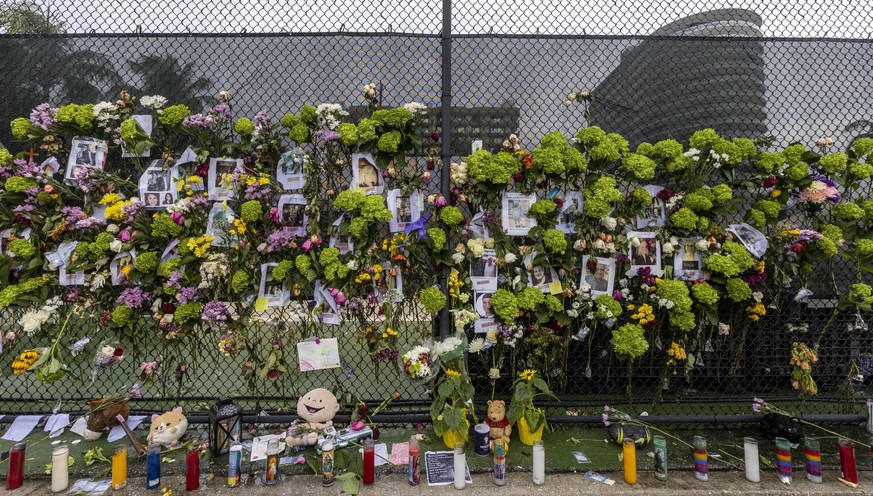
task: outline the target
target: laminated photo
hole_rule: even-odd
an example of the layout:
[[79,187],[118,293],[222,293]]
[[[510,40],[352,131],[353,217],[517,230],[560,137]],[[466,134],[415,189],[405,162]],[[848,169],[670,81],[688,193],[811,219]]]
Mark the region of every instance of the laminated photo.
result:
[[267,307],[278,307],[288,305],[290,298],[289,292],[285,288],[284,281],[275,281],[272,276],[272,271],[279,263],[266,263],[260,265],[260,280],[258,296],[259,299],[265,299]]
[[276,176],[278,181],[285,190],[300,190],[305,186],[306,180],[303,169],[308,159],[302,148],[298,147],[294,149],[281,154],[276,171]]
[[110,263],[110,272],[112,285],[119,285],[123,284],[128,280],[129,274],[132,269],[135,262],[136,253],[134,249],[129,250],[131,251],[118,253],[112,260]]
[[338,234],[338,228],[342,223],[344,219],[344,214],[338,217],[332,224],[334,228],[333,233],[329,239],[329,247],[336,247],[339,251],[341,256],[354,251],[354,246],[353,239],[350,235],[346,236],[342,236]]
[[329,325],[339,325],[341,321],[339,316],[338,305],[335,300],[335,297],[330,294],[330,289],[319,280],[315,280],[315,290],[313,296],[315,304],[311,312],[313,319]]
[[760,259],[767,251],[769,243],[765,235],[747,223],[740,223],[738,224],[730,224],[726,231],[732,233],[746,248],[753,256]]
[[106,141],[90,137],[77,137],[72,138],[71,147],[71,152],[69,156],[65,173],[65,182],[72,185],[77,185],[76,175],[79,170],[86,168],[103,169],[107,158],[108,150],[108,145]]
[[559,213],[558,222],[556,228],[567,234],[574,233],[576,228],[575,221],[576,215],[583,212],[583,197],[581,192],[575,191],[566,194],[563,199],[564,203]]
[[583,257],[582,270],[580,282],[580,290],[589,289],[592,296],[609,295],[613,294],[616,268],[615,259],[598,257],[591,258],[587,255]]
[[307,218],[305,211],[307,204],[306,198],[300,194],[293,194],[291,195],[282,195],[279,200],[278,207],[281,224],[290,230],[293,236],[302,237],[306,235],[306,226]]
[[[387,263],[383,263],[384,270],[383,275],[376,284],[376,290],[379,301],[385,301],[386,298],[390,297],[392,302],[398,303],[403,301],[403,290],[402,269]],[[394,274],[390,274],[393,270]]]
[[551,283],[560,282],[559,275],[555,269],[535,262],[537,256],[537,252],[531,252],[525,257],[524,261],[525,267],[528,272],[528,286],[532,287],[536,287],[540,289],[545,293],[551,293]]
[[675,279],[690,281],[701,279],[706,277],[703,267],[702,255],[695,244],[703,238],[698,237],[680,238],[673,256],[673,274]]
[[409,194],[403,194],[401,190],[397,189],[393,189],[387,192],[387,206],[392,214],[392,218],[389,222],[389,227],[392,232],[404,232],[408,224],[419,220],[421,216],[422,204],[421,196],[417,190]]
[[233,237],[229,232],[232,225],[231,220],[234,214],[232,210],[224,202],[213,204],[208,217],[206,230],[205,234],[214,237],[213,246],[231,246],[233,242]]
[[486,240],[490,239],[490,234],[488,229],[485,224],[484,220],[485,212],[481,210],[472,216],[469,226],[470,231],[478,237],[480,237]]
[[666,224],[666,211],[664,202],[656,196],[664,187],[649,185],[643,188],[651,195],[652,199],[651,205],[644,207],[642,213],[635,216],[635,227],[638,229],[646,229],[650,228],[661,227]]
[[366,195],[375,194],[381,194],[384,187],[380,169],[376,165],[375,160],[371,154],[367,153],[357,153],[352,155],[352,169],[353,179],[352,188],[363,188]]
[[154,160],[145,171],[140,178],[138,183],[140,199],[143,203],[146,209],[153,210],[163,210],[176,201],[176,194],[175,179],[178,175],[177,168],[164,169],[162,160]]
[[[130,118],[137,122],[144,132],[151,138],[153,127],[153,115],[134,115]],[[123,145],[122,150],[122,158],[139,157],[150,157],[150,149],[138,154],[132,151],[128,151]]]
[[225,201],[233,198],[233,193],[229,186],[234,173],[244,171],[242,159],[222,158],[211,158],[208,173],[208,182],[209,200],[218,201]]
[[527,236],[531,228],[536,226],[537,222],[528,215],[530,208],[536,201],[536,195],[526,195],[519,193],[504,193],[502,199],[502,225],[505,232],[510,236]]
[[648,267],[651,271],[652,275],[660,276],[662,274],[661,257],[661,245],[654,232],[631,231],[627,233],[628,245],[629,253],[627,254],[630,261],[631,267],[627,274],[630,276],[636,275],[638,270],[644,267]]
[[58,281],[61,286],[73,286],[84,285],[85,279],[85,271],[67,272],[66,265],[78,242],[76,241],[68,241],[60,244],[56,252],[46,253],[46,257],[50,264],[57,264],[59,272]]
[[470,277],[473,291],[496,291],[498,283],[498,269],[496,252],[493,250],[484,250],[482,257],[472,259],[470,265]]

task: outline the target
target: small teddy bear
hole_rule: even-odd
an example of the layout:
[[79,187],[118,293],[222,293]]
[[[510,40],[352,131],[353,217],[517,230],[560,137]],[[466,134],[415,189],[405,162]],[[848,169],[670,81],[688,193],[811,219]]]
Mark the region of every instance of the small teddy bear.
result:
[[168,448],[174,448],[179,446],[179,440],[187,432],[188,422],[181,407],[177,407],[172,410],[159,415],[153,414],[151,418],[151,425],[147,440],[148,444],[158,444]]
[[492,440],[501,439],[507,444],[509,443],[512,430],[509,420],[506,417],[506,406],[504,400],[490,400],[487,402],[488,408],[485,422],[491,430],[489,435]]
[[329,390],[322,388],[317,388],[310,391],[298,399],[297,406],[297,413],[300,419],[286,439],[286,444],[292,448],[302,447],[315,445],[318,440],[318,434],[325,429],[333,426],[332,420],[340,408],[338,400]]
[[101,398],[87,402],[92,412],[88,416],[86,422],[86,427],[83,432],[82,437],[88,441],[93,441],[99,439],[106,428],[120,425],[120,421],[115,416],[120,415],[126,420],[130,413],[130,408],[127,400],[114,402],[105,407],[102,406],[107,399]]

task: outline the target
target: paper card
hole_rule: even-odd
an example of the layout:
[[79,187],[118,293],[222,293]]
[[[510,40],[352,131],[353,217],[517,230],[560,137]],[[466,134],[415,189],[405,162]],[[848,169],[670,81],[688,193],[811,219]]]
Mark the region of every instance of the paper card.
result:
[[290,294],[285,288],[285,281],[275,281],[272,276],[272,271],[279,263],[266,263],[261,265],[261,274],[259,288],[258,298],[266,299],[268,307],[278,307],[285,306],[289,303]]
[[250,460],[252,462],[263,460],[265,460],[267,456],[267,449],[269,441],[276,439],[280,441],[280,444],[284,442],[284,435],[274,434],[272,435],[267,435],[256,437],[252,439],[251,455]]
[[[336,247],[342,255],[352,252],[354,249],[354,244],[351,236],[340,236],[337,234],[337,229],[334,229],[329,241],[329,247]],[[341,214],[332,224],[333,228],[338,228],[343,222],[345,214]]]
[[502,208],[501,213],[503,230],[510,236],[527,236],[531,228],[535,227],[537,224],[536,220],[530,217],[528,213],[531,207],[537,200],[536,195],[526,195],[519,193],[504,193],[502,197]]
[[470,263],[470,276],[472,289],[477,292],[493,292],[497,290],[498,278],[498,268],[496,252],[493,250],[485,250],[480,258],[473,258]]
[[477,151],[481,151],[483,148],[483,140],[479,139],[481,140],[473,140],[471,144],[471,153],[476,153]]
[[209,200],[220,201],[225,201],[233,198],[233,193],[230,188],[230,182],[232,177],[235,172],[240,172],[244,171],[242,159],[224,158],[211,158],[207,177],[209,190],[208,195]]
[[178,250],[176,249],[180,242],[180,239],[174,239],[167,245],[163,252],[161,256],[161,262],[165,262],[170,259],[179,257]]
[[3,440],[18,442],[24,439],[36,427],[43,415],[19,415],[14,421],[2,437]]
[[175,162],[175,166],[178,167],[188,163],[197,163],[198,159],[197,155],[189,145],[185,150],[179,158]]
[[87,425],[87,421],[84,416],[78,418],[73,424],[70,429],[71,432],[79,435],[84,437],[84,432]]
[[255,310],[259,312],[266,310],[268,307],[268,299],[266,298],[257,298],[255,302]]
[[555,295],[561,294],[563,291],[562,285],[560,281],[552,281],[549,285],[549,290],[550,294]]
[[674,279],[690,281],[705,278],[706,274],[703,270],[703,265],[702,254],[697,248],[696,243],[702,239],[701,237],[691,237],[687,238],[681,238],[675,249],[673,257],[673,275]]
[[167,169],[163,168],[163,160],[154,160],[143,173],[140,178],[138,183],[140,199],[145,206],[144,208],[151,210],[164,210],[176,201],[176,196],[177,190],[174,179],[178,177],[178,171],[175,167]]
[[[122,439],[126,434],[121,425],[112,427],[110,431],[107,439],[109,442],[113,442]],[[130,415],[126,422],[129,428],[133,431],[137,427],[145,420],[146,416],[138,416]]]
[[63,286],[69,286],[84,285],[85,281],[85,271],[79,271],[72,273],[67,272],[66,264],[78,243],[77,241],[67,241],[59,245],[57,252],[56,252],[61,262],[59,266],[59,284]]
[[731,224],[726,231],[733,233],[738,239],[747,249],[751,254],[757,258],[761,258],[767,251],[769,243],[765,235],[747,223],[740,223],[738,224]]
[[298,147],[293,150],[288,151],[282,154],[277,165],[276,174],[278,182],[282,185],[285,190],[300,190],[306,185],[306,179],[303,170],[304,166],[308,162],[308,158],[302,148]]
[[44,432],[50,432],[50,439],[59,436],[70,422],[70,414],[54,414],[49,417],[46,422],[44,428]]
[[58,161],[56,157],[53,156],[48,158],[42,162],[41,166],[46,175],[52,176],[59,171],[61,166]]
[[[627,254],[630,261],[631,267],[627,272],[627,275],[634,276],[640,268],[648,267],[653,275],[660,276],[663,272],[661,262],[662,255],[661,248],[661,244],[655,232],[632,231],[627,233],[629,253]],[[639,247],[632,242],[635,237],[639,242]]]
[[409,441],[405,442],[399,443],[395,443],[392,445],[391,460],[391,464],[401,466],[407,466],[409,462]]
[[484,212],[480,210],[478,213],[474,214],[471,219],[469,227],[470,231],[477,235],[479,237],[486,239],[490,239],[490,234],[484,222]]
[[299,369],[303,372],[333,368],[338,368],[340,365],[340,361],[338,349],[338,342],[336,338],[327,338],[323,339],[316,339],[304,341],[297,343]]
[[79,479],[72,484],[66,494],[70,496],[103,496],[109,489],[111,485],[111,480],[109,479],[93,481],[89,479]]
[[290,230],[293,236],[302,237],[306,236],[306,231],[307,215],[305,215],[305,209],[308,202],[304,196],[300,194],[294,194],[290,195],[282,195],[279,200],[278,207],[281,225]]
[[81,169],[86,168],[103,169],[105,164],[108,153],[108,145],[106,141],[91,137],[82,137],[78,136],[73,138],[71,145],[71,150],[65,173],[65,182],[74,186],[78,184],[76,177],[76,173]]
[[[137,122],[146,134],[151,138],[153,127],[153,115],[132,115],[131,119]],[[126,147],[122,147],[122,158],[135,157],[150,157],[150,149],[139,154],[127,150]]]
[[577,461],[577,462],[581,464],[584,463],[591,463],[590,459],[581,451],[572,451],[572,454]]
[[582,263],[582,271],[580,277],[580,290],[589,290],[592,296],[597,296],[607,294],[612,295],[616,273],[616,260],[609,258],[595,257],[596,267],[592,272],[588,267],[589,255],[584,255]]
[[[389,460],[389,457],[387,449],[387,445],[383,443],[374,444],[374,466],[378,467],[379,466],[387,464]],[[363,449],[359,448],[359,453],[363,454]]]
[[[453,484],[454,480],[454,451],[448,451],[432,452],[430,451],[425,453],[425,467],[428,486],[440,486]],[[466,484],[472,484],[472,480],[469,472],[469,466],[465,466],[465,478]]]
[[486,333],[493,329],[497,329],[500,325],[492,318],[484,318],[478,319],[474,322],[474,333]]
[[375,194],[381,194],[384,187],[383,181],[380,169],[376,166],[376,162],[371,154],[367,153],[357,153],[352,155],[352,171],[353,177],[352,188],[363,188],[366,195]]
[[232,245],[236,238],[228,233],[232,226],[231,219],[234,215],[233,210],[229,208],[225,202],[219,202],[212,205],[207,222],[206,234],[214,237],[213,246],[223,246],[228,247]]
[[338,312],[338,306],[334,298],[330,293],[329,288],[323,284],[319,279],[315,283],[315,289],[313,297],[316,303],[311,313],[313,318],[327,324],[334,325],[339,325],[341,322]]

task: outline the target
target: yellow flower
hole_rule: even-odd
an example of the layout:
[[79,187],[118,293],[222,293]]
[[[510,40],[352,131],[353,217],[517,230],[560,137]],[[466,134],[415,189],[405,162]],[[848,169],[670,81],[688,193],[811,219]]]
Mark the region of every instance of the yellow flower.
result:
[[777,198],[781,195],[781,191],[778,189],[774,189],[771,194],[771,195],[773,198]]
[[536,375],[537,371],[533,369],[527,369],[525,370],[519,374],[519,378],[524,380],[531,381],[535,375]]
[[108,193],[103,196],[99,202],[100,204],[105,205],[111,205],[115,203],[119,202],[123,200],[121,196],[116,193]]
[[132,268],[132,264],[127,264],[122,266],[121,266],[119,270],[124,274],[125,278],[129,278],[130,273]]
[[205,256],[215,238],[209,235],[205,235],[195,238],[189,239],[187,245],[188,249],[192,251],[196,257],[201,258]]
[[[633,304],[628,304],[627,307],[628,310],[633,310],[635,309],[635,305]],[[635,318],[637,317],[632,317]]]
[[247,229],[247,225],[245,221],[244,220],[240,218],[236,218],[233,223],[233,224],[236,229],[237,233],[241,235],[245,233]]
[[447,368],[446,373],[449,377],[457,378],[461,377],[461,373],[451,369],[448,369]]
[[121,201],[110,204],[106,209],[105,212],[105,217],[110,220],[118,221],[122,221],[127,217],[122,207],[130,205],[130,202],[124,201]]

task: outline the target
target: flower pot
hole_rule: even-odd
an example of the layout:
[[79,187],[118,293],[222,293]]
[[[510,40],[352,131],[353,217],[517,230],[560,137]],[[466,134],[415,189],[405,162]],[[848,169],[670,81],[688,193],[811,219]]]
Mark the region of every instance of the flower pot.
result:
[[532,446],[536,440],[541,440],[545,425],[545,422],[535,432],[531,432],[525,418],[522,416],[517,423],[517,429],[520,441],[525,445]]
[[462,410],[463,421],[466,428],[463,432],[449,431],[444,432],[442,436],[443,441],[447,448],[454,449],[456,443],[462,442],[466,442],[468,432],[470,425],[470,421],[466,417],[466,409]]

